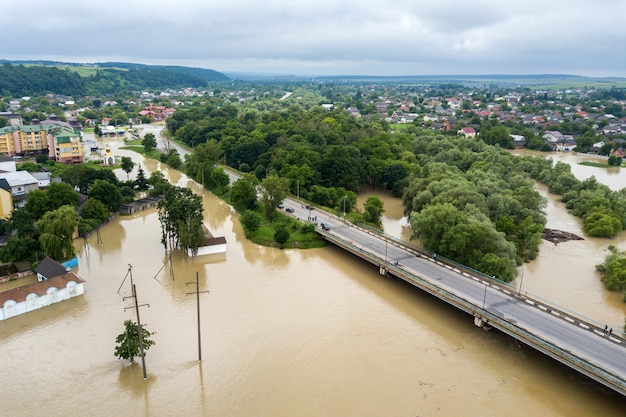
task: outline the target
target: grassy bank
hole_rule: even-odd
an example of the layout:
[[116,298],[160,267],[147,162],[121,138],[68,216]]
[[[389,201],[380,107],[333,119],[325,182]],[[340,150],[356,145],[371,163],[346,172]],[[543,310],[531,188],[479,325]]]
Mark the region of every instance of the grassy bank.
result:
[[[261,220],[261,226],[252,234],[246,232],[246,237],[253,242],[262,246],[277,247],[281,247],[274,239],[277,228],[284,227],[290,234],[288,241],[282,246],[285,248],[298,248],[303,249],[323,247],[328,245],[315,230],[313,223],[304,223],[278,210],[273,219],[269,219],[261,206],[257,204],[257,208],[253,211],[258,215]],[[121,147],[120,149],[130,150],[141,154],[148,158],[160,161],[161,154],[158,150],[154,149],[149,152],[145,152],[143,146],[131,142],[127,142],[127,146]],[[208,190],[234,208],[240,214],[240,210],[231,203],[230,196],[230,186],[222,190]]]

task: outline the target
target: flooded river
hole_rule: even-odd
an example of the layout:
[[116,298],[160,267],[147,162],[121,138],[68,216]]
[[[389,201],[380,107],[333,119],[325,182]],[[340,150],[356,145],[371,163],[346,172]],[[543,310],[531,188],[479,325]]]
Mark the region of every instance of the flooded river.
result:
[[[187,185],[204,197],[205,221],[215,236],[226,236],[228,253],[191,259],[174,253],[172,275],[160,239],[160,226],[155,209],[115,219],[101,230],[99,243],[96,235],[76,243],[80,263],[74,270],[87,281],[82,297],[0,322],[0,416],[9,416],[252,416],[407,416],[623,416],[626,400],[497,332],[487,332],[474,326],[471,318],[398,280],[379,277],[377,269],[333,247],[311,250],[281,250],[257,246],[246,240],[235,211],[180,173],[136,155],[117,150],[119,155],[129,155],[149,173],[159,169],[179,186]],[[607,244],[587,241],[543,245],[540,259],[525,267],[523,288],[604,321],[623,322],[624,308],[596,284],[596,274],[581,269],[587,262],[596,263],[599,254],[588,253]],[[131,307],[129,263],[137,289],[141,318],[157,343],[146,354],[148,379],[144,381],[139,363],[131,366],[114,356],[115,337],[123,331],[123,320],[136,318]],[[384,195],[386,232],[408,239],[400,202]],[[196,272],[200,279],[200,289],[211,291],[200,295],[202,362],[198,363],[196,296],[192,294]],[[564,215],[550,225],[577,233],[578,222]],[[551,201],[555,214],[563,208]]]

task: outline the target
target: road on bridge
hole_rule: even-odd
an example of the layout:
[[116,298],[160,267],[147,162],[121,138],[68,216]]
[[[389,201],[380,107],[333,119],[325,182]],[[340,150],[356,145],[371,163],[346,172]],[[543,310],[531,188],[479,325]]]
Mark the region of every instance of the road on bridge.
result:
[[[397,241],[354,225],[339,217],[314,209],[310,210],[295,200],[287,199],[285,205],[294,209],[293,215],[303,220],[313,217],[318,224],[325,222],[331,230],[319,230],[323,234],[329,234],[360,250],[378,258],[380,263],[393,275],[410,274],[451,294],[472,304],[478,312],[484,311],[506,321],[511,326],[530,334],[565,353],[573,355],[577,361],[593,365],[616,379],[622,394],[626,396],[626,347],[620,338],[609,334],[602,328],[576,320],[572,323],[569,315],[558,313],[556,308],[524,296],[511,287],[497,284],[485,277],[474,276],[473,278],[430,257],[423,255]],[[577,368],[566,362],[570,367]]]

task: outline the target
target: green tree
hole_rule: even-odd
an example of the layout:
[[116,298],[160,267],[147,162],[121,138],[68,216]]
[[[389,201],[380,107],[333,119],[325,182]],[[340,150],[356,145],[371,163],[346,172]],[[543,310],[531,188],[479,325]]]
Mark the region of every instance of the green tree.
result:
[[10,262],[27,261],[34,262],[41,247],[38,241],[29,237],[12,236],[0,250],[0,260],[3,262]]
[[183,250],[191,250],[194,257],[199,247],[204,243],[204,233],[202,221],[203,217],[203,209],[201,197],[195,194],[188,188],[174,187],[170,187],[165,194],[165,198],[158,202],[158,206],[162,232],[162,242],[166,248],[180,247]]
[[77,206],[79,197],[79,194],[75,191],[71,185],[64,183],[52,182],[48,188],[47,192],[51,207],[51,209],[56,209],[64,205],[68,205]]
[[45,253],[59,262],[65,261],[75,256],[75,252],[73,244],[73,238],[78,222],[78,215],[75,207],[69,205],[65,205],[53,211],[47,212],[36,224],[38,230],[40,234],[39,239],[41,246]]
[[145,152],[149,152],[157,147],[157,143],[156,138],[153,133],[149,132],[144,135],[144,136],[141,143],[144,148]]
[[472,205],[466,206],[463,211],[449,203],[430,204],[419,212],[414,212],[411,216],[411,224],[414,230],[414,236],[421,239],[425,248],[490,275],[495,275],[500,279],[508,282],[516,276],[516,251],[514,245],[510,242],[506,241],[504,233],[499,233],[491,223],[488,218]]
[[103,222],[108,219],[109,215],[109,211],[105,205],[100,200],[93,198],[89,198],[82,204],[82,210],[81,214],[84,219],[93,219],[99,224]]
[[24,209],[33,215],[37,219],[41,218],[44,214],[50,210],[51,203],[49,197],[48,193],[42,190],[37,189],[32,191],[28,193],[26,203]]
[[127,180],[129,180],[129,175],[132,171],[135,165],[135,164],[130,157],[124,156],[121,159],[121,167],[123,171],[127,173]]
[[165,163],[175,169],[177,169],[182,165],[182,161],[178,152],[176,149],[171,149],[165,154],[161,154],[160,158],[161,162]]
[[146,178],[145,173],[141,165],[139,165],[137,175],[134,184],[135,188],[140,191],[143,191],[148,189],[148,181]]
[[385,183],[387,189],[391,190],[394,196],[402,196],[402,185],[404,185],[403,180],[408,176],[408,171],[404,163],[399,163],[394,163],[386,167],[382,175],[382,179]]
[[35,226],[36,217],[29,211],[25,209],[16,209],[12,211],[8,221],[9,225],[9,228],[16,233],[16,236],[26,238],[38,238],[38,234],[37,230]]
[[265,210],[267,216],[270,220],[274,218],[276,214],[276,208],[286,197],[289,191],[289,180],[286,178],[282,178],[275,175],[268,175],[261,183],[262,190],[261,195],[261,202]]
[[36,154],[35,160],[37,164],[45,164],[49,159],[48,155],[44,154],[38,154],[37,156]]
[[620,251],[614,246],[610,245],[608,248],[610,253],[606,257],[604,263],[596,265],[596,269],[603,275],[601,279],[606,288],[611,291],[622,291],[626,286],[626,252]]
[[231,188],[230,195],[232,203],[236,206],[249,209],[253,209],[257,200],[257,190],[256,185],[258,182],[253,175],[246,174],[241,178],[234,182]]
[[380,224],[381,217],[384,210],[384,204],[380,198],[376,196],[369,196],[364,204],[364,218],[367,222],[375,224]]
[[603,206],[601,206],[591,210],[584,218],[583,222],[584,229],[590,236],[601,237],[615,237],[622,229],[622,224],[620,219],[609,209]]
[[285,243],[289,240],[290,234],[286,227],[281,225],[276,228],[274,236],[274,240],[279,244],[281,248],[283,248]]
[[104,180],[97,179],[89,188],[88,193],[89,197],[99,200],[105,205],[110,212],[116,212],[120,208],[122,201],[122,196],[120,190],[116,185]]
[[[116,338],[115,356],[121,359],[129,360],[133,364],[135,360],[134,358],[141,355],[139,336],[139,326],[131,320],[125,320],[124,325],[125,329],[123,333],[119,334]],[[153,332],[149,332],[143,324],[141,328],[142,344],[144,353],[152,347],[155,343],[150,337],[157,333]]]
[[253,236],[259,228],[261,223],[261,219],[259,215],[255,212],[251,210],[245,210],[240,217],[240,221],[248,237]]
[[481,135],[482,139],[489,145],[498,145],[504,148],[510,148],[512,144],[512,140],[506,127],[500,125],[488,130]]

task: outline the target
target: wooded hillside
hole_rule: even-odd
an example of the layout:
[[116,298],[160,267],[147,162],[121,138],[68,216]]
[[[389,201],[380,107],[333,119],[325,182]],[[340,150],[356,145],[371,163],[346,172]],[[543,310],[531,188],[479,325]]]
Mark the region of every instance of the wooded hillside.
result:
[[227,81],[228,77],[216,71],[198,68],[151,66],[135,64],[113,63],[98,64],[94,75],[82,76],[77,72],[72,70],[70,66],[66,68],[44,65],[14,65],[10,63],[4,63],[0,68],[0,91],[3,96],[13,97],[32,96],[38,96],[50,93],[70,96],[103,95],[131,91],[151,90],[188,87],[199,88],[206,87],[209,82]]

